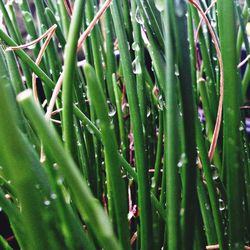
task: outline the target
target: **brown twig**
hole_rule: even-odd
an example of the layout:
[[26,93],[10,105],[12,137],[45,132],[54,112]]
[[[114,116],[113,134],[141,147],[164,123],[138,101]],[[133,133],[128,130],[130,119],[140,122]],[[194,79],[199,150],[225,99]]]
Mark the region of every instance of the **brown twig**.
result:
[[[206,249],[208,250],[214,250],[219,249],[219,245],[217,244],[213,245],[206,246]],[[250,250],[250,247],[249,246],[245,246],[244,249],[246,250]]]
[[78,45],[77,49],[79,50],[81,48],[82,44],[86,39],[89,34],[93,29],[101,17],[105,12],[109,6],[111,4],[112,0],[107,0],[100,9],[95,16],[87,28],[84,32],[80,37],[78,41]]
[[7,47],[5,51],[13,51],[21,49],[25,49],[30,47],[34,45],[39,42],[50,34],[52,30],[53,30],[57,27],[56,23],[55,25],[51,26],[46,32],[36,39],[28,43],[21,45],[17,46],[13,46]]
[[210,147],[208,155],[210,161],[211,161],[214,155],[215,150],[217,143],[221,124],[222,118],[223,103],[224,95],[224,69],[221,52],[220,49],[216,36],[210,23],[206,16],[205,12],[202,10],[198,3],[194,0],[189,0],[189,1],[200,13],[202,17],[205,21],[210,33],[215,46],[216,51],[219,64],[220,68],[220,93],[218,109],[217,114],[216,122],[214,130]]
[[[112,0],[107,0],[97,13],[87,28],[81,36],[78,41],[78,45],[77,50],[80,50],[83,43],[94,27],[97,23],[100,18],[105,12],[106,10],[109,6],[111,4]],[[63,73],[62,73],[59,78],[54,89],[52,96],[49,103],[45,117],[48,119],[50,118],[58,95],[60,91],[63,81]]]
[[243,65],[249,61],[250,57],[250,55],[248,55],[244,60],[239,63],[237,67],[238,69],[242,67]]
[[72,1],[66,0],[64,0],[64,5],[67,12],[70,17],[72,16],[73,10],[73,6],[71,2]]
[[[34,45],[39,42],[46,37],[45,43],[42,46],[40,50],[37,58],[35,62],[37,66],[38,65],[39,65],[42,59],[42,57],[51,39],[54,34],[57,27],[57,25],[54,25],[50,27],[46,32],[36,39],[28,43],[22,45],[9,47],[4,51],[14,51],[27,48]],[[32,85],[33,93],[34,97],[37,102],[39,101],[38,98],[36,81],[36,77],[34,73],[32,73]]]
[[[39,65],[41,61],[45,51],[51,39],[54,34],[57,27],[57,25],[53,25],[50,29],[50,31],[47,35],[47,37],[39,52],[38,56],[35,62],[37,66],[38,65]],[[36,101],[39,102],[38,97],[37,90],[37,86],[36,77],[35,73],[32,73],[32,82],[33,94]]]

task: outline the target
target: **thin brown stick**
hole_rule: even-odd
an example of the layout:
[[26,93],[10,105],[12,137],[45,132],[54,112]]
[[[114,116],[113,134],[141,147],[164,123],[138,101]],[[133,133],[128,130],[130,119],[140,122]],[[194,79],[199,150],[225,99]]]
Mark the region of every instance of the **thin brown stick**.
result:
[[56,24],[52,26],[46,31],[46,32],[36,39],[28,43],[21,45],[17,46],[13,46],[7,47],[5,51],[14,51],[16,50],[29,48],[29,47],[34,45],[39,42],[50,34],[52,30],[56,29],[57,25]]
[[242,67],[243,65],[249,61],[250,57],[250,55],[248,55],[244,60],[239,63],[237,67],[238,69]]
[[50,119],[51,122],[52,120],[52,122],[57,124],[61,124],[61,121],[59,120],[54,119]]
[[112,0],[107,0],[100,9],[95,16],[87,28],[84,32],[80,37],[78,41],[78,45],[77,49],[79,50],[81,48],[82,44],[86,39],[89,34],[97,23],[101,17],[105,12],[109,6],[111,4]]
[[[35,62],[37,66],[38,65],[39,65],[42,59],[42,57],[51,39],[54,34],[57,27],[56,23],[55,25],[51,26],[46,32],[36,39],[28,43],[22,45],[9,47],[5,50],[8,51],[14,51],[27,48],[39,42],[46,37],[47,37],[39,52],[38,56]],[[33,93],[34,97],[37,102],[39,101],[38,98],[36,80],[36,76],[33,72],[32,74],[32,85]]]
[[64,0],[64,5],[67,12],[70,17],[72,16],[73,10],[73,6],[71,2],[66,0]]
[[223,103],[224,95],[224,69],[221,52],[220,49],[216,36],[210,23],[206,16],[205,12],[202,10],[198,3],[194,0],[189,0],[189,1],[200,13],[202,17],[205,21],[210,33],[215,46],[216,51],[219,64],[220,68],[220,95],[218,108],[216,122],[214,130],[210,147],[208,155],[210,161],[211,161],[214,155],[215,150],[217,143],[221,124],[222,118]]
[[[51,39],[54,34],[57,27],[57,25],[53,25],[50,29],[50,32],[46,35],[48,35],[44,43],[41,48],[37,58],[35,62],[38,66],[39,65],[42,59],[44,53]],[[32,84],[33,94],[36,101],[38,102],[37,86],[36,77],[35,73],[32,73]]]
[[137,239],[137,230],[133,235],[130,241],[130,244],[133,245]]
[[60,109],[54,110],[51,115],[52,115],[52,116],[57,114],[61,112],[62,112],[63,109],[61,107]]
[[[217,244],[213,245],[210,245],[206,246],[206,249],[209,250],[214,250],[219,249],[219,245]],[[245,246],[244,249],[246,250],[250,250],[250,247],[249,246]]]
[[244,106],[242,106],[239,108],[243,110],[244,109],[250,109],[250,106],[246,105]]
[[[196,45],[198,41],[198,37],[201,27],[202,24],[204,20],[205,19],[201,18],[196,30],[195,35],[195,40],[194,38],[195,42],[195,46]],[[214,5],[215,4],[217,0],[214,0],[211,4],[205,11],[204,13],[207,14]],[[197,61],[198,55],[198,51],[197,49],[195,51],[196,59]]]
[[[100,9],[95,16],[87,28],[81,36],[78,41],[78,45],[77,49],[78,51],[80,50],[83,43],[92,30],[111,3],[113,1],[111,0],[107,0]],[[50,118],[58,95],[60,91],[63,81],[63,73],[62,73],[59,78],[54,89],[52,96],[49,103],[45,117],[48,119]]]
[[47,109],[45,116],[45,118],[49,120],[51,116],[56,100],[61,88],[63,81],[63,71],[59,78],[56,84],[51,98],[48,106]]
[[[195,35],[195,45],[198,40],[198,37],[201,26],[204,20],[204,18],[201,18],[196,30]],[[207,14],[211,9],[217,1],[218,0],[214,0],[214,2],[213,0],[209,7],[205,10],[204,14],[207,15]]]

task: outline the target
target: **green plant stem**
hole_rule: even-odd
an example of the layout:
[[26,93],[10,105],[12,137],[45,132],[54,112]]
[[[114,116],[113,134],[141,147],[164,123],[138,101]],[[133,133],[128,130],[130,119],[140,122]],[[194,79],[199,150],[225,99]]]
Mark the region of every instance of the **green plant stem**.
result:
[[89,65],[85,63],[84,70],[88,84],[88,90],[90,97],[91,105],[93,105],[99,120],[98,124],[100,128],[101,135],[104,148],[106,170],[107,174],[108,190],[110,199],[112,204],[114,204],[114,210],[115,220],[117,224],[116,226],[118,229],[118,237],[122,246],[124,250],[129,250],[130,248],[127,214],[128,212],[126,208],[127,206],[127,201],[124,199],[125,195],[125,184],[123,180],[120,172],[120,168],[117,164],[119,161],[118,155],[117,153],[118,149],[116,141],[114,127],[109,118],[108,113],[108,109],[107,104],[104,93],[98,81],[97,77],[93,68]]
[[166,50],[166,78],[165,93],[167,104],[168,109],[165,113],[165,123],[164,132],[166,141],[164,150],[167,155],[165,156],[166,182],[167,190],[166,194],[167,208],[167,245],[168,249],[176,250],[180,248],[180,223],[179,214],[180,206],[179,202],[178,175],[178,170],[177,166],[178,160],[177,151],[178,143],[178,127],[176,126],[177,120],[178,109],[177,104],[177,80],[175,76],[174,59],[173,49],[174,49],[171,31],[170,11],[169,4],[166,5],[165,22],[165,28]]
[[[204,35],[200,30],[199,35],[199,42],[202,58],[204,60],[202,60],[207,78],[207,94],[209,98],[209,105],[211,113],[212,118],[215,120],[217,108],[218,101],[218,97],[216,93],[215,82],[216,84],[215,73],[212,66],[212,60],[208,52],[208,48],[205,39]],[[198,25],[200,19],[196,9],[193,8],[195,7],[191,7],[192,11],[192,14],[194,18],[196,26]]]
[[[145,66],[144,50],[143,41],[141,37],[141,33],[140,26],[135,19],[137,5],[135,0],[131,4],[132,15],[131,20],[132,18],[132,23],[133,31],[134,43],[132,44],[132,48],[134,45],[135,55],[135,70],[138,71],[136,76],[137,88],[138,98],[140,110],[141,117],[142,119],[142,123],[144,127],[144,130],[146,130],[146,126],[145,128],[146,122],[147,113],[146,104],[146,97],[145,93],[146,89],[145,82],[144,78]],[[139,69],[136,68],[138,67]]]
[[58,38],[60,44],[63,50],[65,48],[66,42],[63,32],[54,14],[50,8],[49,10],[48,6],[46,9],[45,7],[45,14],[48,16],[49,22],[51,26],[55,24],[57,25],[56,31],[55,31]]
[[135,80],[133,74],[132,67],[132,63],[129,52],[125,30],[123,26],[123,21],[121,17],[121,6],[118,1],[114,1],[111,6],[115,29],[118,38],[118,42],[120,50],[120,54],[122,59],[122,65],[124,77],[130,108],[130,114],[134,139],[135,153],[135,157],[138,176],[138,194],[140,214],[140,240],[142,249],[147,250],[152,249],[152,215],[150,199],[150,189],[149,182],[147,174],[147,165],[145,159],[145,155],[142,125],[137,97]]
[[[245,25],[241,25],[241,26],[238,31],[237,36],[237,58],[240,59],[242,48],[242,44],[244,40],[245,46],[247,52],[249,52],[249,42],[246,43],[246,39],[244,38],[247,38],[246,33],[246,31],[242,28],[244,27],[245,30],[246,26],[246,23],[243,24]],[[244,6],[241,13],[237,13],[240,15],[242,15],[242,19],[244,20],[248,20],[249,14],[248,8],[248,4],[247,1],[245,1]],[[238,6],[239,8],[241,7],[239,6]]]
[[126,158],[128,150],[128,139],[126,135],[125,129],[125,125],[124,123],[122,110],[121,97],[120,91],[118,85],[116,81],[115,74],[113,74],[112,80],[114,92],[115,98],[116,107],[118,119],[119,129],[120,137],[120,141],[123,158],[124,157]]
[[[57,57],[57,52],[55,49],[54,44],[52,39],[52,42],[49,43],[45,52],[45,56],[47,57],[47,62],[52,75],[53,79],[56,80],[58,79],[61,66],[61,64],[59,60],[57,60],[57,64],[55,60],[54,59],[56,55]],[[45,3],[39,0],[34,0],[35,6],[36,6],[37,14],[40,25],[40,32],[43,33],[49,28],[47,18],[45,14]]]
[[[1,108],[0,113],[2,119],[3,119],[0,125],[0,143],[5,146],[1,148],[1,160],[9,179],[14,187],[19,201],[22,207],[22,218],[21,218],[26,234],[25,238],[24,238],[27,249],[44,249],[50,246],[47,237],[48,232],[46,229],[46,223],[41,225],[39,221],[43,218],[43,200],[42,196],[49,192],[45,176],[38,159],[34,153],[33,148],[28,144],[26,139],[21,133],[17,124],[18,116],[13,110],[13,105],[15,104],[15,100],[10,90],[9,78],[0,55],[1,64],[0,73],[0,104]],[[38,195],[35,185],[39,183],[43,189],[43,192]]]
[[[4,17],[4,19],[6,23],[7,28],[9,32],[10,36],[12,36],[15,42],[16,41],[18,43],[22,43],[18,34],[15,29],[13,24],[3,2],[3,0],[0,0],[0,9]],[[27,67],[24,63],[21,62],[21,65],[24,72],[24,74],[26,78],[27,83],[30,87],[31,82],[31,78],[30,73]]]
[[109,220],[107,216],[98,201],[94,198],[85,181],[82,177],[69,152],[65,151],[59,138],[53,126],[45,120],[44,115],[39,107],[35,102],[29,89],[28,91],[23,92],[18,96],[18,100],[24,111],[32,123],[40,138],[43,141],[44,145],[50,154],[53,155],[56,161],[61,168],[72,192],[74,199],[82,217],[91,227],[101,246],[106,250],[116,250],[120,249],[115,237]]
[[[171,12],[173,23],[176,46],[177,59],[179,72],[180,88],[181,101],[182,103],[184,135],[184,150],[187,162],[182,168],[182,199],[181,210],[184,211],[181,215],[182,244],[182,248],[193,249],[193,244],[192,240],[194,237],[194,224],[192,223],[192,219],[195,214],[197,204],[196,181],[196,172],[195,168],[196,160],[195,127],[195,111],[191,71],[189,51],[189,47],[187,27],[187,16],[186,18],[187,7],[186,0],[182,0],[178,2],[172,0]],[[177,7],[179,12],[175,11]]]
[[214,223],[212,213],[209,211],[211,211],[211,207],[208,199],[204,185],[202,182],[201,174],[200,173],[197,177],[197,190],[199,201],[201,214],[202,214],[203,221],[206,235],[207,242],[209,245],[213,245],[217,243],[216,231]]
[[154,170],[155,170],[154,174],[151,189],[152,187],[152,191],[156,196],[157,194],[158,189],[160,186],[160,173],[162,165],[162,149],[163,133],[164,129],[163,118],[163,112],[161,111],[159,111],[159,127],[157,143],[157,147],[155,165]]
[[[91,45],[93,58],[97,76],[98,77],[99,85],[100,83],[102,87],[103,86],[104,91],[106,91],[104,87],[104,80],[102,63],[101,44],[102,40],[101,39],[100,34],[98,31],[99,28],[97,24],[92,31],[90,35]],[[94,5],[95,5],[93,0],[86,0],[86,12],[87,22],[90,23],[92,19],[93,19],[95,14],[94,11]]]
[[73,153],[74,151],[74,146],[73,141],[74,143],[73,114],[73,91],[74,85],[73,83],[75,79],[74,74],[76,64],[76,60],[77,44],[82,22],[82,18],[84,9],[84,1],[78,0],[75,3],[74,12],[72,18],[65,53],[65,63],[64,76],[62,96],[63,110],[63,134],[65,143],[65,147],[68,152]]
[[64,0],[60,0],[56,3],[58,4],[61,18],[61,21],[60,19],[63,28],[64,36],[67,37],[68,37],[69,28],[70,24],[70,17],[69,17],[66,9],[64,4]]
[[160,47],[163,51],[164,45],[164,43],[163,34],[160,28],[159,23],[154,14],[150,4],[148,0],[139,0],[141,8],[144,13],[144,21],[145,23],[149,23],[150,20],[150,27],[153,32],[155,36],[155,40],[157,40],[157,42],[160,46]]
[[219,207],[218,197],[216,193],[216,188],[213,181],[212,174],[206,148],[205,144],[204,139],[202,136],[201,126],[197,116],[196,118],[196,136],[197,144],[199,151],[199,155],[202,163],[204,174],[206,180],[208,193],[212,210],[215,226],[218,242],[221,249],[226,249],[226,242],[223,231],[222,219],[220,214]]
[[11,248],[7,240],[5,240],[1,235],[0,237],[0,248],[6,250],[13,250],[12,246]]
[[[101,140],[101,133],[98,129],[76,106],[74,106],[74,112],[75,114],[78,118],[80,120],[93,131],[94,135],[96,136],[98,140]],[[117,151],[118,157],[120,164],[125,170],[133,179],[136,183],[138,183],[138,179],[137,174],[135,171],[122,155]],[[165,213],[163,208],[157,199],[154,193],[152,191],[151,194],[151,200],[154,207],[157,210],[161,216],[163,220],[167,220],[165,218]]]
[[241,183],[244,183],[244,178],[242,175],[240,154],[240,145],[241,145],[239,133],[240,121],[240,88],[239,79],[237,73],[237,55],[236,48],[235,7],[233,2],[223,0],[218,2],[218,20],[220,36],[220,40],[223,64],[224,64],[224,116],[223,131],[224,135],[223,150],[223,157],[226,174],[229,221],[229,242],[230,244],[229,249],[243,249],[244,242],[243,241],[243,217],[242,194],[242,187]]
[[112,18],[110,9],[107,9],[104,16],[105,28],[106,51],[106,78],[107,86],[109,97],[112,103],[115,103],[116,101],[115,95],[114,93],[112,76],[116,71],[116,65],[114,53],[113,54],[114,48],[113,41],[114,39]]

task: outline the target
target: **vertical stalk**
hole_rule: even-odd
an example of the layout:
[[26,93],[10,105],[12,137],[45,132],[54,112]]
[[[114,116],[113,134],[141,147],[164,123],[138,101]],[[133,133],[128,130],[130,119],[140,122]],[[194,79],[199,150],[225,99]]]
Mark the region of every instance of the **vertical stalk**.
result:
[[176,126],[177,122],[178,107],[177,106],[177,86],[178,82],[175,76],[175,63],[173,49],[174,49],[171,23],[170,16],[170,12],[169,3],[167,3],[166,10],[165,22],[166,58],[166,77],[165,94],[167,102],[167,110],[165,113],[165,150],[166,158],[165,156],[166,167],[165,165],[166,173],[166,180],[167,190],[166,194],[167,208],[167,248],[175,250],[180,249],[180,223],[179,219],[178,178],[178,170],[177,166],[178,160],[177,152],[178,142],[178,126]]
[[144,143],[143,134],[142,124],[138,102],[135,80],[133,74],[132,67],[132,63],[128,46],[127,39],[125,31],[123,24],[123,20],[121,14],[121,6],[119,1],[113,1],[113,4],[111,5],[111,9],[113,17],[115,29],[118,39],[119,46],[124,77],[124,82],[126,83],[126,87],[130,109],[130,113],[133,133],[134,135],[135,157],[138,176],[138,195],[140,214],[140,234],[141,249],[148,250],[152,249],[152,213],[150,199],[150,189],[148,177],[147,172],[147,166],[145,158],[145,147]]
[[[118,229],[118,233],[119,239],[124,250],[129,250],[130,246],[128,226],[127,215],[127,202],[125,198],[125,184],[122,178],[120,170],[118,154],[117,155],[118,147],[116,141],[114,126],[110,120],[108,114],[108,108],[103,89],[102,88],[99,83],[95,72],[92,67],[88,64],[84,65],[84,70],[87,80],[88,84],[88,88],[91,104],[95,110],[99,121],[99,125],[101,133],[102,141],[104,145],[105,164],[106,166],[108,191],[109,201],[111,201],[112,211],[113,219],[117,224],[116,227]],[[114,212],[113,210],[114,205]]]
[[76,60],[77,44],[82,22],[82,18],[84,11],[84,1],[78,0],[75,3],[74,10],[70,27],[65,53],[65,63],[64,78],[62,95],[63,111],[63,132],[65,143],[65,147],[67,151],[73,153],[74,147],[74,139],[73,116],[73,83],[75,78],[74,75]]
[[241,174],[241,162],[240,155],[241,157],[240,146],[241,145],[239,132],[240,122],[240,86],[237,71],[236,30],[235,9],[233,1],[220,0],[222,1],[218,1],[218,18],[220,38],[222,56],[224,67],[225,86],[224,95],[224,122],[223,131],[224,135],[223,150],[224,154],[223,157],[226,174],[227,197],[228,201],[229,229],[229,249],[243,249],[243,226],[242,183],[244,183],[244,178]]
[[146,122],[146,118],[147,114],[146,107],[146,102],[145,91],[146,91],[144,77],[145,65],[144,60],[145,62],[144,53],[144,49],[143,42],[141,36],[141,30],[140,26],[135,19],[137,5],[135,0],[131,4],[132,18],[131,16],[134,38],[134,42],[131,48],[135,50],[135,61],[134,61],[137,73],[136,78],[137,86],[138,98],[140,109],[140,111],[142,122],[145,130]]
[[192,218],[194,217],[197,204],[196,183],[196,154],[195,131],[195,116],[194,101],[190,60],[189,44],[187,30],[187,19],[186,15],[187,11],[187,5],[185,0],[175,1],[171,0],[171,15],[173,22],[173,26],[176,43],[176,49],[178,66],[179,72],[180,88],[184,126],[184,132],[185,136],[184,141],[184,153],[188,163],[182,168],[182,185],[183,183],[182,193],[181,216],[182,244],[182,249],[193,249],[194,224]]

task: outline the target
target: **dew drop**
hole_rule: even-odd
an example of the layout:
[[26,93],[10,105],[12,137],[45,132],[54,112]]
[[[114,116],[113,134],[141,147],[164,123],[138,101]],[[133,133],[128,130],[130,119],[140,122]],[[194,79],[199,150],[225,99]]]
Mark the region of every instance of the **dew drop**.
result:
[[100,123],[100,119],[97,119],[96,121],[96,125],[98,125],[99,127]]
[[116,113],[116,109],[115,105],[114,105],[108,100],[107,102],[109,110],[108,115],[110,116],[108,117],[113,117]]
[[183,216],[185,211],[184,207],[183,209],[182,207],[180,211],[180,216]]
[[212,173],[212,178],[213,180],[217,180],[219,178],[219,174],[217,168],[213,165],[211,165]]
[[135,51],[139,51],[140,49],[139,44],[136,42],[135,41],[132,45],[132,49]]
[[137,56],[134,61],[132,63],[133,73],[136,74],[141,74],[142,72],[141,66],[139,60],[139,59]]
[[245,126],[243,122],[241,122],[239,129],[239,131],[244,131],[245,130]]
[[175,14],[179,17],[181,17],[185,15],[185,7],[184,3],[180,0],[175,0]]
[[135,19],[139,24],[143,25],[144,23],[142,16],[141,16],[139,7],[137,7],[135,14]]
[[187,163],[187,161],[186,154],[184,153],[182,153],[179,161],[177,165],[179,168],[180,168]]
[[62,185],[63,183],[63,178],[61,177],[57,179],[57,183],[58,185]]
[[58,196],[54,193],[53,192],[50,196],[52,200],[55,200],[57,197]]
[[158,11],[160,12],[164,11],[165,6],[164,5],[165,1],[164,3],[164,0],[155,0],[155,5]]
[[94,134],[94,132],[92,128],[87,124],[86,127],[88,131],[90,134]]
[[211,24],[213,28],[216,28],[217,24],[215,20],[211,20]]
[[208,203],[205,203],[205,206],[206,210],[210,210],[210,207]]
[[147,119],[151,114],[151,110],[149,106],[147,109]]
[[45,200],[44,203],[47,207],[48,206],[52,203],[48,200]]
[[221,199],[219,199],[219,210],[221,211],[225,210],[225,205],[223,200]]

